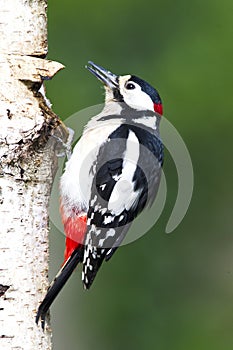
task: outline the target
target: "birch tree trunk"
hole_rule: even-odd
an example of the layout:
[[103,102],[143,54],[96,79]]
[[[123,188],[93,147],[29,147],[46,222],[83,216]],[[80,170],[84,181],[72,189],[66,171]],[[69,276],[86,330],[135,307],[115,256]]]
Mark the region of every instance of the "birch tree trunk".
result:
[[35,323],[36,310],[46,291],[48,284],[48,204],[53,177],[56,170],[55,139],[50,135],[55,134],[63,139],[67,138],[66,129],[49,107],[46,98],[39,91],[44,79],[49,79],[59,70],[63,67],[60,63],[45,60],[47,52],[47,0],[0,0],[0,304],[0,349],[26,349],[30,350],[51,349],[51,330],[48,326],[44,333]]

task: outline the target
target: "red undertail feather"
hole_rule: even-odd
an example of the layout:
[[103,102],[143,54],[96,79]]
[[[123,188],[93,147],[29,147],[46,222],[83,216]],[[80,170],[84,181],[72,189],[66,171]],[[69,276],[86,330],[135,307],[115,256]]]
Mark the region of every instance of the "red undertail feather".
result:
[[64,254],[64,260],[63,265],[71,255],[74,250],[81,244],[83,243],[84,238],[86,231],[86,227],[87,217],[84,213],[79,214],[74,211],[71,216],[66,217],[68,216],[65,215],[63,207],[61,205],[60,210],[63,224],[66,237],[66,246]]

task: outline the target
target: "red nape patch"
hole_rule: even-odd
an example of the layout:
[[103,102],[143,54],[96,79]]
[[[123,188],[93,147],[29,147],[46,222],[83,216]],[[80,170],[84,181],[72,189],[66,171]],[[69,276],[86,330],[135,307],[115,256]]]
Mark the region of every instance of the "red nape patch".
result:
[[79,245],[83,243],[86,231],[86,225],[87,219],[86,215],[81,214],[83,215],[73,214],[72,216],[68,217],[64,215],[64,211],[61,205],[60,211],[61,211],[62,220],[66,237],[66,246],[64,254],[64,261],[63,265],[65,263],[72,253]]
[[160,114],[162,117],[163,113],[163,107],[161,103],[159,104],[154,103],[154,110],[155,112]]

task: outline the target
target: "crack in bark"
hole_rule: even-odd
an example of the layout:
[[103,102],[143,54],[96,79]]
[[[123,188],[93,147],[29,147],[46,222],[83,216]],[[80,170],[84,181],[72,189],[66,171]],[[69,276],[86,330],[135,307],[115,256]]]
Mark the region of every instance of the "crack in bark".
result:
[[4,296],[4,295],[6,292],[10,287],[10,286],[0,284],[0,297]]
[[10,339],[15,337],[12,335],[13,336],[1,335],[0,338],[4,339],[3,338],[9,339],[8,338]]

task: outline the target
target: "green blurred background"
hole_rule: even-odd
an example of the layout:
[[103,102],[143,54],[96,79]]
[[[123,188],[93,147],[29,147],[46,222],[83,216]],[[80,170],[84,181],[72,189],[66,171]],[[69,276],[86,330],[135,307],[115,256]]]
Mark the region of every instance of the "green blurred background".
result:
[[[49,58],[62,62],[67,67],[46,85],[55,112],[64,119],[79,110],[103,101],[103,91],[99,83],[84,67],[89,59],[117,73],[132,73],[144,78],[158,89],[163,99],[165,116],[172,122],[182,136],[190,152],[194,167],[195,183],[192,201],[188,212],[183,221],[173,233],[165,235],[165,228],[176,198],[177,188],[177,175],[172,159],[167,152],[164,168],[168,185],[168,194],[165,210],[154,228],[141,239],[120,249],[111,261],[102,267],[91,290],[87,292],[83,291],[80,281],[80,270],[75,273],[51,309],[54,340],[54,349],[101,350],[109,349],[208,350],[233,350],[233,288],[232,175],[233,79],[232,69],[233,61],[233,1],[197,0],[192,1],[176,0],[135,1],[129,0],[113,2],[105,0],[94,1],[48,0],[49,29]],[[64,236],[52,228],[51,233],[51,261],[50,278],[54,277],[63,260]]]

